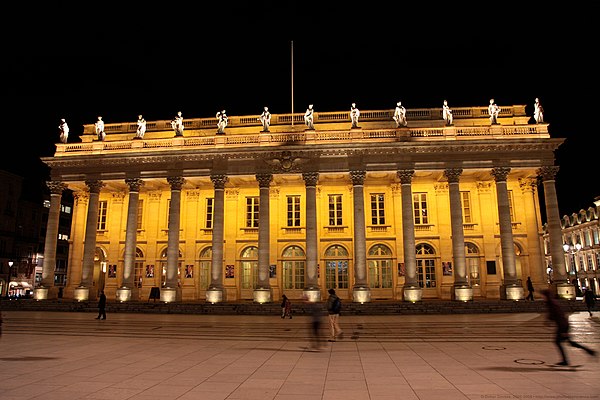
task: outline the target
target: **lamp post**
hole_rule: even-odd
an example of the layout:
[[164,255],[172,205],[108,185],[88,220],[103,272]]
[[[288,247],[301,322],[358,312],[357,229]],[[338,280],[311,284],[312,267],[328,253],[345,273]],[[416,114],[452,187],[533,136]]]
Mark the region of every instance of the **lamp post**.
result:
[[570,255],[569,260],[570,258],[569,275],[574,275],[574,279],[570,282],[574,283],[576,297],[581,295],[580,287],[578,279],[578,273],[576,263],[576,254],[581,250],[582,246],[579,242],[574,245],[565,243],[563,244],[563,248],[566,253]]

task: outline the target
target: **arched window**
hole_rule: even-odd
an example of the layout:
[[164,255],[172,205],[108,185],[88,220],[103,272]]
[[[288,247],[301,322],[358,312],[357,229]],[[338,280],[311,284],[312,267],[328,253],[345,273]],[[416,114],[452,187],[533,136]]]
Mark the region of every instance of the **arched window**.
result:
[[419,286],[423,288],[433,288],[437,287],[435,258],[431,256],[435,255],[435,251],[431,245],[423,243],[416,245],[416,251],[417,275]]
[[252,289],[256,287],[258,282],[258,248],[254,246],[251,246],[244,249],[241,254],[240,268],[241,274],[241,285],[242,289]]
[[136,247],[135,259],[134,264],[134,285],[139,288],[142,287],[142,283],[144,274],[144,254],[140,248]]
[[466,259],[468,280],[471,286],[480,286],[480,256],[478,247],[474,244],[470,242],[465,242],[465,253]]
[[348,289],[348,275],[349,253],[345,248],[339,245],[332,245],[326,249],[325,258],[326,288],[343,288]]
[[369,249],[367,262],[368,266],[369,282],[369,288],[392,288],[392,253],[389,247],[382,244],[378,244],[373,246]]
[[306,263],[304,250],[298,246],[293,245],[284,249],[283,253],[282,274],[283,272],[282,283],[284,289],[300,289],[304,288],[305,276],[305,267]]
[[212,247],[207,247],[201,251],[199,257],[199,288],[203,289],[207,289],[209,287],[211,274],[210,273],[212,261]]

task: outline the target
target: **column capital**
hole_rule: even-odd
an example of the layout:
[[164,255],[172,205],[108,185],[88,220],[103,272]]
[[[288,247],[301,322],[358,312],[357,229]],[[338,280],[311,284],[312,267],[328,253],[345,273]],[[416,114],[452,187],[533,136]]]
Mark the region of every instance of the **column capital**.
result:
[[448,178],[448,183],[458,183],[459,181],[460,175],[462,174],[463,170],[462,168],[449,168],[444,171],[444,175]]
[[507,177],[511,170],[509,167],[495,167],[491,169],[491,174],[494,178],[496,182],[505,181],[506,181]]
[[400,180],[401,184],[409,184],[412,182],[412,178],[415,172],[414,170],[410,169],[402,169],[404,170],[399,170],[397,171],[397,175]]
[[171,190],[181,190],[185,180],[183,177],[179,176],[170,176],[172,177],[167,177],[167,180],[171,187]]
[[124,180],[128,186],[130,192],[139,192],[141,186],[143,186],[144,182],[142,179],[136,178],[129,178]]
[[86,180],[85,183],[88,187],[90,193],[99,193],[102,187],[104,187],[104,183],[100,180]]
[[59,181],[47,181],[46,184],[47,186],[50,190],[51,194],[59,194],[61,195],[64,190],[68,186],[64,183]]
[[550,181],[555,180],[556,175],[559,171],[559,167],[557,166],[543,166],[536,171],[539,177],[540,176],[541,177],[543,181]]
[[524,192],[535,192],[535,190],[537,186],[537,180],[534,178],[519,178],[518,181],[520,187],[523,193]]
[[273,175],[268,173],[258,173],[257,175],[256,173],[256,178],[259,184],[259,187],[262,188],[266,187],[268,188],[273,179]]
[[228,179],[227,175],[219,174],[214,174],[216,175],[211,175],[210,178],[213,184],[215,189],[224,189],[225,185],[228,180]]
[[319,174],[318,172],[304,172],[303,174],[302,172],[302,177],[305,182],[305,186],[316,186],[317,182],[318,182]]
[[362,170],[352,170],[350,171],[350,175],[352,182],[353,186],[359,185],[363,185],[366,174],[366,171]]

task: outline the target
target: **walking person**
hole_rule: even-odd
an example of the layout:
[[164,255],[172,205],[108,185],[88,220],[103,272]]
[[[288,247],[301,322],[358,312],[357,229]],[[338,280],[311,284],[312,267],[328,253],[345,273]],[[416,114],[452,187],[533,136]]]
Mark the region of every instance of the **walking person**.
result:
[[594,308],[595,304],[595,295],[593,291],[589,288],[584,288],[583,299],[584,303],[585,303],[590,317],[592,317],[592,309]]
[[310,302],[306,296],[304,298],[310,318],[309,330],[310,332],[310,341],[309,345],[308,350],[315,351],[320,351],[322,344],[322,340],[320,330],[321,330],[323,313],[322,304],[318,302]]
[[283,319],[287,317],[291,318],[292,320],[291,307],[291,302],[288,297],[284,294],[283,296],[282,294],[282,301],[281,305],[282,311],[281,318]]
[[546,289],[541,292],[545,299],[548,312],[548,319],[554,322],[556,326],[556,330],[555,343],[562,357],[562,361],[556,364],[558,366],[568,366],[569,364],[567,355],[563,346],[563,342],[568,342],[573,347],[579,348],[587,352],[591,356],[596,357],[598,353],[594,350],[578,343],[571,339],[569,331],[570,327],[568,317],[557,300],[554,297],[553,293],[550,290]]
[[98,304],[99,313],[96,319],[100,319],[105,320],[106,318],[106,297],[103,290],[101,290],[100,293]]
[[533,301],[534,299],[534,287],[530,277],[527,277],[527,286],[528,294],[526,298],[526,300],[530,300]]
[[329,296],[326,305],[328,315],[330,330],[330,342],[335,342],[336,338],[343,339],[343,332],[339,324],[339,319],[342,305],[341,300],[336,294],[335,290],[332,288],[328,290]]

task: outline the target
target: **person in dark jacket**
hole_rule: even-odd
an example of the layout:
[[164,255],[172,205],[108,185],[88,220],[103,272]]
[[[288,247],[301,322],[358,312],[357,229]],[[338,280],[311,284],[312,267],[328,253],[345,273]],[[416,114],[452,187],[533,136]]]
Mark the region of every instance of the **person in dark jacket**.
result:
[[545,299],[548,312],[548,319],[555,323],[556,327],[555,343],[562,357],[562,361],[556,364],[559,366],[568,366],[569,364],[567,356],[563,346],[563,342],[567,341],[571,346],[582,349],[595,358],[598,355],[596,351],[580,344],[571,339],[569,331],[570,327],[568,317],[550,290],[546,289],[541,292]]
[[592,317],[592,309],[594,308],[595,304],[595,295],[593,291],[589,288],[584,288],[583,299],[584,303],[585,303],[590,317]]
[[100,293],[98,304],[99,313],[96,319],[100,319],[105,320],[106,318],[106,297],[103,290]]
[[330,337],[329,342],[336,342],[336,337],[342,339],[343,337],[343,332],[339,324],[339,320],[341,305],[341,301],[333,288],[328,290],[329,296],[327,300],[326,306],[328,314],[330,329]]
[[526,282],[527,284],[528,296],[527,294],[526,300],[530,300],[533,301],[534,299],[534,287],[530,277],[528,277]]

